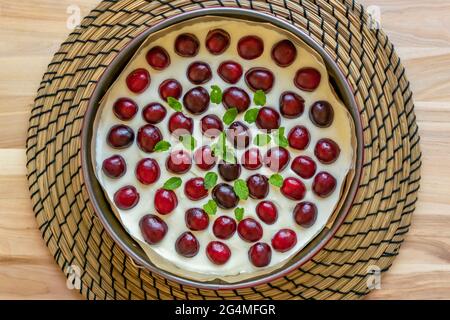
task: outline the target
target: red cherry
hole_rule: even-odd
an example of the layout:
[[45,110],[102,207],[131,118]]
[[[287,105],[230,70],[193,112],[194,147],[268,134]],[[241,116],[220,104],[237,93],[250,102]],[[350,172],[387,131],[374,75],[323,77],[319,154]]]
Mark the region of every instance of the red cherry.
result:
[[137,164],[135,173],[138,180],[142,183],[146,185],[152,184],[153,183],[159,179],[160,175],[160,169],[158,164],[156,160],[149,158],[145,158],[141,160],[137,163]]
[[198,253],[200,245],[196,237],[190,232],[183,232],[177,239],[175,244],[175,248],[178,254],[188,258],[193,257]]
[[151,103],[144,107],[142,111],[142,115],[145,121],[151,124],[156,124],[162,121],[165,117],[167,112],[165,107],[160,104],[161,103],[153,102],[155,103]]
[[233,181],[239,178],[239,177],[241,173],[241,165],[237,163],[233,164],[234,163],[227,163],[222,161],[218,166],[219,173],[223,180],[228,181]]
[[248,254],[250,260],[254,266],[259,267],[264,267],[270,264],[272,253],[270,246],[265,243],[259,242],[250,247]]
[[220,239],[224,240],[228,239],[232,237],[236,231],[237,227],[235,220],[232,218],[224,215],[219,217],[214,221],[213,228],[213,232],[216,237]]
[[188,79],[194,84],[203,84],[209,81],[212,77],[212,73],[211,69],[207,63],[201,62],[193,62],[188,66],[187,75]]
[[158,70],[162,70],[169,66],[170,64],[170,59],[169,55],[165,49],[159,46],[155,46],[148,51],[146,55],[146,59],[149,65],[155,69]]
[[294,210],[294,218],[297,224],[305,228],[311,227],[314,223],[316,221],[317,215],[317,209],[316,205],[310,202],[305,202],[298,203],[296,206]]
[[311,106],[309,115],[312,122],[317,126],[323,128],[328,127],[332,124],[334,116],[334,112],[332,107],[331,104],[326,101],[317,101]]
[[249,190],[249,194],[251,198],[258,199],[262,199],[266,197],[268,195],[269,191],[269,186],[267,177],[263,175],[259,174],[256,174],[249,177],[246,182]]
[[208,91],[202,87],[194,87],[185,94],[183,98],[183,104],[186,109],[193,114],[197,114],[196,115],[204,113],[207,109],[209,105],[210,101],[210,97]]
[[219,117],[215,115],[212,114],[204,116],[201,120],[201,130],[204,135],[211,138],[214,138],[220,135],[220,134],[223,130],[223,124]]
[[188,134],[192,134],[193,132],[193,119],[184,115],[182,112],[177,112],[173,114],[172,114],[170,118],[169,119],[168,125],[170,133],[171,133],[175,136],[182,136]]
[[290,91],[285,91],[280,97],[280,111],[282,115],[286,118],[292,119],[297,118],[303,114],[305,101],[302,97],[295,93]]
[[130,73],[127,77],[126,80],[127,87],[134,93],[141,93],[147,89],[151,81],[150,75],[148,71],[146,69],[142,68],[138,68]]
[[291,169],[302,178],[305,179],[309,179],[313,177],[315,173],[317,168],[316,164],[310,157],[306,156],[298,156],[293,160],[291,165]]
[[262,161],[260,153],[258,148],[251,148],[247,150],[246,150],[244,154],[242,156],[241,162],[244,167],[245,168],[249,170],[255,170],[259,169],[262,165]]
[[274,203],[270,201],[261,201],[256,207],[256,212],[259,218],[264,222],[269,225],[275,223],[278,217],[278,211]]
[[134,134],[133,130],[129,127],[125,125],[114,125],[109,131],[107,137],[107,142],[112,148],[119,149],[123,149],[129,147],[133,142],[134,138]]
[[162,140],[162,135],[160,131],[156,126],[149,124],[142,126],[138,131],[137,139],[137,143],[139,147],[142,151],[150,153],[153,152],[155,146],[158,142]]
[[114,202],[119,209],[126,210],[133,208],[138,203],[139,199],[139,194],[134,186],[124,186],[114,193]]
[[226,83],[233,84],[237,83],[241,77],[243,73],[243,71],[242,67],[239,63],[232,61],[223,61],[219,66],[217,70],[217,72],[219,75]]
[[243,123],[239,121],[236,121],[231,124],[226,132],[227,139],[232,143],[235,148],[240,149],[246,148],[249,146],[251,138],[251,134],[248,126]]
[[236,108],[239,112],[243,112],[247,110],[249,108],[250,104],[250,98],[248,94],[243,90],[237,87],[231,87],[226,89],[223,93],[223,97],[222,102],[226,109],[232,108]]
[[238,227],[238,233],[241,238],[245,241],[250,242],[255,242],[261,239],[263,234],[263,230],[262,227],[259,222],[258,222],[252,218],[247,218],[239,222]]
[[231,186],[225,183],[219,183],[213,188],[212,193],[212,197],[219,207],[225,209],[230,209],[236,207],[239,201],[239,199],[234,190]]
[[340,153],[340,149],[338,145],[333,140],[326,138],[322,139],[320,139],[317,143],[314,152],[315,156],[319,159],[319,161],[325,164],[330,164],[336,161]]
[[230,41],[230,36],[225,30],[221,29],[216,29],[209,31],[206,38],[206,47],[211,54],[217,55],[222,53],[229,47]]
[[117,118],[124,121],[131,120],[136,114],[138,110],[138,107],[136,103],[132,100],[128,98],[120,98],[114,103],[113,107],[113,111]]
[[272,72],[265,68],[256,67],[258,68],[252,68],[246,72],[245,76],[246,84],[254,91],[261,90],[267,93],[272,89],[274,81],[274,76]]
[[104,174],[111,178],[119,178],[123,176],[126,172],[126,163],[123,157],[119,155],[114,155],[108,158],[107,158],[103,161],[102,168]]
[[330,174],[326,172],[319,172],[314,178],[312,188],[316,195],[323,198],[327,197],[335,190],[336,186],[336,179]]
[[185,222],[187,227],[191,230],[196,231],[200,231],[204,230],[208,227],[209,223],[209,217],[208,215],[203,209],[199,208],[192,208],[188,210],[187,210],[185,214]]
[[211,262],[217,265],[222,265],[226,263],[229,259],[231,255],[231,251],[227,245],[219,241],[212,241],[207,245],[206,249],[206,253]]
[[287,177],[283,182],[283,184],[280,190],[285,197],[292,200],[302,200],[304,197],[306,192],[306,188],[302,181],[296,178],[292,177]]
[[298,125],[298,126],[293,127],[290,131],[288,135],[288,140],[290,147],[291,147],[298,150],[305,150],[309,144],[310,140],[310,136],[309,132],[306,127]]
[[256,120],[256,124],[258,128],[263,129],[270,131],[276,129],[280,128],[280,116],[278,112],[274,109],[270,107],[264,107],[259,110]]
[[292,64],[295,59],[297,55],[297,50],[293,43],[289,40],[285,39],[280,41],[273,46],[271,53],[272,58],[278,66],[282,67],[286,67]]
[[264,50],[264,43],[262,39],[257,36],[253,35],[249,36],[246,36],[241,38],[238,43],[237,48],[239,54],[243,59],[252,60],[257,58],[262,55],[262,54]]
[[288,164],[290,160],[290,155],[286,148],[280,147],[273,147],[267,151],[264,161],[265,165],[275,172],[279,172],[285,169]]
[[201,177],[196,177],[198,178],[193,178],[187,181],[185,185],[184,191],[186,196],[191,200],[196,201],[204,198],[208,195],[208,191],[204,186],[204,179]]
[[197,55],[199,48],[200,43],[195,35],[187,33],[183,33],[185,34],[181,34],[176,38],[174,47],[174,51],[179,55],[183,57],[192,57],[196,55]]
[[212,151],[211,147],[210,147],[206,145],[199,148],[194,152],[194,161],[197,166],[201,169],[206,171],[209,170],[214,167],[215,163],[216,163],[217,157],[215,157]]
[[272,247],[277,251],[281,252],[285,252],[291,249],[296,245],[297,241],[297,237],[294,231],[290,229],[281,229],[276,233],[272,239]]
[[190,154],[187,151],[183,150],[176,150],[171,152],[167,159],[166,163],[166,167],[170,172],[178,174],[182,174],[185,173],[190,170],[191,166],[192,166],[192,162]]
[[157,212],[163,215],[169,214],[171,212],[177,207],[178,203],[177,197],[173,190],[158,189],[155,194],[154,198],[154,202],[155,208]]
[[310,92],[315,90],[319,85],[321,80],[321,75],[319,71],[313,68],[310,68],[306,67],[308,68],[303,68],[297,71],[297,72],[294,79],[294,83],[299,89]]
[[168,228],[167,224],[163,220],[157,216],[152,214],[147,214],[141,218],[140,223],[139,222],[141,232],[143,237],[146,242],[152,245],[160,242],[165,236],[167,232]]
[[173,79],[167,79],[161,83],[158,90],[159,90],[159,94],[161,98],[165,101],[167,101],[168,97],[171,97],[175,99],[179,99],[181,97],[182,93],[182,87],[180,83],[177,80]]

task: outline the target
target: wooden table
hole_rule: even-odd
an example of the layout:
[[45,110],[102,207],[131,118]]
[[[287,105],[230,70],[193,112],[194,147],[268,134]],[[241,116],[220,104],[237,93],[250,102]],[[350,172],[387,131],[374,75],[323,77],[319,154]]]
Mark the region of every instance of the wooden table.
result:
[[[368,297],[372,299],[450,299],[450,0],[362,0],[363,5],[378,5],[381,11],[381,23],[403,60],[414,92],[423,156],[422,180],[419,198],[411,229],[391,270],[383,276],[380,290],[373,291]],[[0,242],[0,299],[80,299],[80,294],[66,287],[66,280],[46,248],[37,227],[31,206],[26,178],[25,143],[29,115],[34,97],[41,78],[54,53],[70,31],[66,26],[68,6],[75,4],[79,6],[83,17],[99,2],[92,0],[42,0],[12,1],[0,0]]]

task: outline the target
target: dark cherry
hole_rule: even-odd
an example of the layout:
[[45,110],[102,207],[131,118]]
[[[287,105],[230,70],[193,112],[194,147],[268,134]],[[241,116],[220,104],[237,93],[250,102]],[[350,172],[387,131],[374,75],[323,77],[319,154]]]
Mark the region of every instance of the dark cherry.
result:
[[197,114],[196,115],[204,113],[207,109],[209,105],[210,101],[210,97],[208,91],[202,87],[198,86],[200,87],[195,87],[191,89],[184,95],[183,100],[183,104],[186,109],[193,114]]
[[317,168],[316,164],[313,159],[307,156],[298,156],[292,161],[291,165],[291,169],[302,178],[305,179],[309,179],[313,177],[315,173]]
[[132,100],[128,98],[120,98],[114,103],[113,107],[113,111],[117,118],[121,120],[126,121],[131,120],[136,114],[138,110],[138,107],[136,103]]
[[277,208],[273,202],[269,201],[261,201],[256,207],[256,212],[259,218],[264,222],[269,225],[275,223],[278,217],[278,212]]
[[158,142],[162,140],[162,135],[159,129],[155,126],[151,124],[148,124],[143,126],[138,130],[137,139],[137,143],[139,147],[142,151],[150,153],[153,152],[155,146]]
[[214,155],[210,146],[205,145],[200,148],[197,149],[194,153],[194,163],[201,169],[206,171],[209,170],[214,167],[215,164],[218,158]]
[[167,234],[168,228],[167,224],[163,220],[157,216],[152,214],[148,214],[142,217],[139,224],[142,235],[145,241],[151,245],[159,243],[165,236]]
[[218,206],[224,209],[230,209],[236,207],[239,201],[238,197],[234,191],[233,187],[225,183],[220,183],[215,186],[212,191],[212,198],[214,199]]
[[308,147],[310,140],[310,135],[308,129],[303,126],[299,125],[294,127],[289,131],[287,138],[290,146],[291,147],[298,150],[304,150]]
[[270,264],[272,254],[272,250],[268,244],[261,242],[259,242],[250,247],[248,254],[249,259],[254,266],[259,267],[264,267]]
[[313,68],[308,67],[298,70],[297,72],[294,79],[294,83],[299,89],[310,92],[315,90],[319,85],[321,80],[321,75],[319,71]]
[[260,154],[260,152],[258,148],[251,148],[247,150],[246,150],[244,154],[242,155],[241,162],[243,167],[249,170],[255,170],[259,169],[262,165],[262,158]]
[[237,109],[240,113],[245,111],[249,108],[250,104],[250,98],[248,94],[243,90],[237,87],[231,87],[226,89],[223,93],[223,97],[222,102],[226,109],[233,108],[233,107]]
[[137,163],[136,167],[135,174],[138,180],[143,184],[148,185],[153,183],[159,179],[160,175],[160,168],[156,160],[149,158],[144,158]]
[[292,177],[287,177],[289,178],[284,179],[282,186],[280,190],[283,195],[289,199],[294,200],[302,200],[304,197],[306,192],[306,188],[302,181],[296,178]]
[[264,129],[270,132],[271,130],[278,129],[280,126],[280,122],[281,122],[279,113],[274,109],[270,107],[264,107],[259,110],[256,120],[256,124],[258,128],[263,129]]
[[142,115],[145,121],[151,124],[157,124],[162,121],[165,117],[167,113],[167,111],[165,107],[159,103],[155,102],[151,103],[144,107],[142,111]]
[[170,65],[170,59],[169,55],[165,49],[159,46],[155,46],[148,51],[146,55],[146,59],[149,65],[155,69],[158,70],[162,70],[166,68]]
[[304,201],[306,202],[301,202],[295,206],[293,214],[294,214],[294,219],[298,225],[303,226],[301,227],[307,228],[312,226],[316,220],[317,216],[317,209],[316,205],[310,202]]
[[151,81],[150,75],[148,71],[146,69],[142,68],[138,68],[130,73],[127,77],[126,80],[127,87],[134,93],[141,93],[147,89]]
[[331,104],[326,101],[317,101],[311,106],[309,114],[311,120],[316,126],[324,128],[324,127],[328,127],[332,124],[334,116],[334,112],[332,107]]
[[256,67],[257,68],[252,68],[246,72],[245,76],[246,84],[254,91],[261,90],[267,93],[272,89],[274,82],[274,76],[272,72],[266,68]]
[[285,169],[288,164],[290,160],[290,155],[287,149],[286,149],[282,147],[273,147],[267,151],[264,161],[265,165],[275,172],[279,172]]
[[241,173],[241,165],[237,163],[235,164],[224,162],[222,161],[218,166],[219,173],[223,180],[228,181],[233,181],[239,178],[239,177]]
[[251,198],[258,199],[262,199],[266,197],[268,195],[269,191],[269,185],[267,177],[263,175],[259,174],[256,174],[249,177],[248,176],[247,182],[247,186],[249,190],[249,194]]
[[230,84],[234,84],[237,83],[242,76],[243,72],[242,66],[238,63],[233,61],[228,60],[221,63],[218,68],[217,72],[222,79],[226,82]]
[[203,209],[199,208],[191,208],[186,211],[185,216],[185,221],[186,225],[190,230],[195,231],[200,231],[204,230],[208,227],[209,223],[209,217],[208,215]]
[[228,239],[232,237],[236,231],[237,227],[236,221],[232,218],[224,215],[219,217],[214,221],[213,228],[213,232],[216,237],[220,239],[224,240]]
[[220,135],[224,128],[223,129],[223,124],[221,120],[218,116],[212,114],[204,116],[201,120],[201,130],[204,135],[211,138],[214,138]]
[[319,172],[314,178],[312,188],[315,194],[323,198],[327,197],[335,190],[336,186],[336,179],[330,174],[326,172]]
[[198,253],[200,245],[196,237],[190,232],[183,232],[177,239],[175,243],[175,248],[177,253],[185,257],[189,258],[193,257]]
[[185,186],[184,191],[186,196],[191,200],[196,201],[204,198],[208,195],[208,191],[204,186],[204,179],[201,177],[195,177],[197,178],[192,178],[185,183]]
[[279,106],[281,114],[286,118],[292,119],[297,118],[303,114],[305,101],[301,96],[295,93],[290,91],[285,91],[280,97],[280,103],[279,101],[280,106]]
[[119,209],[126,210],[133,208],[138,203],[140,196],[138,192],[134,186],[124,186],[114,193],[114,202]]
[[111,178],[119,178],[123,176],[126,172],[126,163],[123,157],[119,155],[114,155],[110,157],[105,159],[102,164],[102,169],[105,175],[106,175]]
[[259,37],[255,35],[251,35],[249,36],[245,36],[240,39],[237,46],[238,54],[244,59],[248,60],[252,60],[257,58],[262,55],[262,54],[264,50],[264,44],[263,40]]
[[246,218],[239,222],[237,229],[238,231],[239,236],[245,241],[250,242],[254,242],[258,241],[262,238],[263,232],[262,226],[261,226],[259,222],[258,222],[252,218]]
[[272,246],[276,251],[280,252],[284,252],[288,251],[293,248],[296,244],[297,242],[297,238],[296,234],[293,230],[289,229],[281,229],[274,235],[271,242],[272,242]]
[[166,161],[166,166],[167,170],[173,173],[177,174],[181,174],[185,173],[191,169],[192,163],[191,156],[187,151],[183,150],[175,150],[171,152]]
[[187,75],[188,78],[192,83],[197,85],[206,83],[207,82],[212,78],[212,73],[211,69],[207,63],[201,62],[193,62],[188,66]]
[[193,133],[193,119],[184,115],[182,112],[177,112],[172,114],[170,118],[168,123],[169,131],[176,136],[180,136]]
[[181,85],[177,80],[173,79],[167,79],[161,83],[158,90],[159,90],[159,94],[161,98],[165,101],[167,101],[168,97],[172,97],[173,98],[178,99],[182,96],[182,92],[183,90]]
[[218,55],[222,53],[229,47],[230,41],[230,35],[225,30],[221,29],[216,29],[209,31],[206,38],[206,47],[211,54]]
[[176,208],[178,204],[178,200],[176,195],[174,191],[171,190],[159,189],[155,192],[154,201],[155,208],[157,212],[163,215],[169,214],[171,212]]
[[114,125],[109,131],[107,137],[107,143],[112,147],[116,149],[121,149],[129,147],[133,142],[134,140],[134,134],[133,130],[129,127],[125,125]]
[[250,131],[247,125],[239,121],[236,121],[231,124],[226,132],[227,139],[232,143],[235,148],[239,149],[243,149],[248,147],[250,143],[251,137]]
[[324,139],[320,139],[317,143],[315,147],[314,153],[315,155],[319,160],[321,162],[325,164],[330,164],[336,161],[340,153],[340,149],[336,142],[331,139],[325,138]]
[[231,256],[231,252],[229,248],[226,244],[219,241],[212,241],[207,245],[206,249],[206,253],[211,262],[217,265],[222,265],[226,263],[228,261]]
[[297,50],[294,44],[289,40],[285,39],[280,41],[274,45],[271,52],[271,56],[272,58],[278,66],[282,67],[286,67],[292,64],[294,61],[297,55]]
[[198,54],[200,44],[199,41],[195,35],[187,33],[183,33],[185,34],[181,34],[175,39],[174,49],[177,54],[183,57],[192,57]]

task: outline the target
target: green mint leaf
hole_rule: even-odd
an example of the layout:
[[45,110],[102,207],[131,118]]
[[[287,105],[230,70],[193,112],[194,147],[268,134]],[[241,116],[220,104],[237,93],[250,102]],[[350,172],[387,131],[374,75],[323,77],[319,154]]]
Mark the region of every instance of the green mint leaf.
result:
[[226,125],[230,125],[236,118],[238,114],[238,110],[235,108],[231,108],[227,110],[223,116],[223,121]]
[[241,208],[239,207],[234,210],[235,217],[237,221],[241,221],[243,219],[244,213],[244,208]]
[[279,174],[272,174],[269,179],[269,183],[276,187],[281,187],[283,184],[283,177]]
[[271,141],[271,136],[267,134],[257,134],[254,139],[254,144],[258,146],[264,146],[270,143]]
[[218,104],[222,102],[222,90],[216,85],[212,85],[211,87],[212,89],[210,95],[210,99],[212,103]]
[[244,116],[244,120],[248,123],[250,123],[250,124],[255,122],[258,114],[259,110],[258,108],[253,108],[248,110],[247,110]]
[[203,208],[205,212],[209,215],[215,215],[217,211],[217,204],[214,200],[210,199],[207,203],[203,205]]
[[183,145],[187,150],[194,150],[197,144],[196,139],[191,135],[186,134],[188,135],[183,135],[179,137],[179,138]]
[[176,111],[182,111],[182,104],[176,99],[172,97],[168,97],[167,100],[168,105],[173,109]]
[[177,177],[172,177],[165,182],[163,186],[163,189],[168,190],[174,190],[181,186],[182,182],[181,178]]
[[266,103],[266,96],[263,90],[257,90],[254,95],[253,100],[254,103],[259,106],[264,106]]
[[289,144],[287,139],[285,136],[285,129],[284,127],[280,127],[274,134],[273,139],[274,137],[274,141],[278,146],[283,147],[287,147]]
[[205,176],[204,181],[204,185],[205,189],[212,189],[216,184],[218,179],[218,175],[216,173],[212,172],[208,172]]
[[154,146],[153,151],[156,152],[163,152],[168,150],[171,146],[171,145],[168,141],[162,140],[161,140]]
[[241,179],[235,180],[233,188],[237,196],[242,200],[247,200],[249,195],[249,190],[245,181]]

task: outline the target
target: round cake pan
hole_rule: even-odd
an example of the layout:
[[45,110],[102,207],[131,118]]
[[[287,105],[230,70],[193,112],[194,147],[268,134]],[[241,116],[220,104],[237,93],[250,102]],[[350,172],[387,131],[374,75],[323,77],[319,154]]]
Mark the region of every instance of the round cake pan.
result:
[[[82,170],[91,202],[98,217],[109,234],[113,239],[134,262],[138,266],[149,270],[177,283],[204,289],[220,290],[245,288],[271,282],[297,269],[319,252],[332,237],[343,222],[352,205],[360,180],[363,157],[363,140],[360,116],[351,86],[333,59],[327,54],[323,48],[303,31],[286,21],[264,13],[238,8],[224,8],[220,7],[196,10],[171,17],[147,29],[131,41],[124,49],[120,51],[101,77],[97,84],[86,111],[82,132]],[[114,214],[98,181],[95,177],[91,155],[91,143],[93,132],[93,124],[101,99],[137,50],[143,42],[150,34],[186,20],[206,15],[228,17],[252,21],[270,23],[292,33],[302,40],[322,57],[328,70],[331,82],[336,92],[347,107],[355,125],[356,139],[356,149],[354,177],[342,206],[331,226],[324,229],[303,249],[283,267],[269,274],[232,283],[216,280],[203,282],[182,277],[160,269],[153,264],[141,248],[126,231]]]

